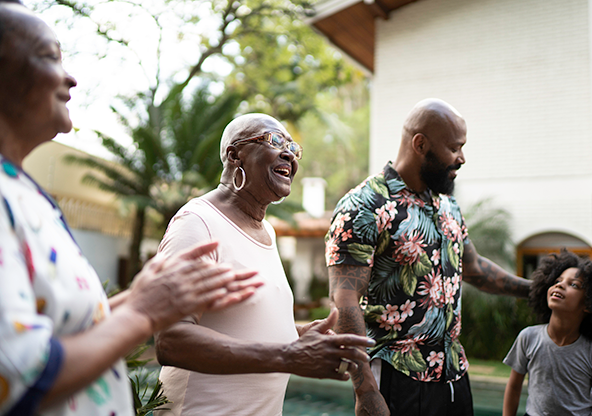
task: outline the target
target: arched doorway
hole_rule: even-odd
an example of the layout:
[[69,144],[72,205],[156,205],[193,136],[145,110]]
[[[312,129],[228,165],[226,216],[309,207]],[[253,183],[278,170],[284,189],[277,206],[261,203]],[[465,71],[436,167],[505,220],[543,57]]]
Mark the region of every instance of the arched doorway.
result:
[[563,247],[583,257],[592,258],[592,247],[582,240],[574,236],[568,234],[557,232],[550,232],[533,236],[528,238],[518,245],[517,252],[517,275],[528,278],[538,265],[541,258],[551,253],[558,253]]

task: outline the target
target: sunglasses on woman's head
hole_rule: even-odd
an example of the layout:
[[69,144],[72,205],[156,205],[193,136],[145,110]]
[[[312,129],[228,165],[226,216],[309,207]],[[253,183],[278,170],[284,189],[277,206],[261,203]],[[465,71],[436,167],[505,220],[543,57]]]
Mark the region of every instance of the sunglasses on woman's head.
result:
[[233,143],[235,145],[244,143],[250,141],[263,141],[267,143],[272,147],[279,150],[287,150],[294,155],[296,159],[300,160],[302,156],[303,149],[299,144],[293,141],[288,140],[282,135],[278,133],[274,132],[269,132],[262,135],[245,139],[239,140]]

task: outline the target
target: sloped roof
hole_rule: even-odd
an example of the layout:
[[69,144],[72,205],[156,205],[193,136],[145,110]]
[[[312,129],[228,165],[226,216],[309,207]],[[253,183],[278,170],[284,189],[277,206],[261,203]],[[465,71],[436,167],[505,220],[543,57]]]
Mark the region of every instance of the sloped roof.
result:
[[377,17],[388,20],[390,13],[394,10],[418,0],[325,0],[315,6],[316,15],[309,20],[310,24],[328,38],[332,43],[351,57],[369,71],[374,72],[374,66],[375,21]]
[[268,220],[273,226],[278,237],[286,236],[295,237],[305,237],[324,238],[330,226],[331,222],[332,212],[328,210],[322,218],[314,218],[305,212],[301,212],[294,214],[294,219],[296,223],[296,227],[287,222],[276,217],[269,217]]

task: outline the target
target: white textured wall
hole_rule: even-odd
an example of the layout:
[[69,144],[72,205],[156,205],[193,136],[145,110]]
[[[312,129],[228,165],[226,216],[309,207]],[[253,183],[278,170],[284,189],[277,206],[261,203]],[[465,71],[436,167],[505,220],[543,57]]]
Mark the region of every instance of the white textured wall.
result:
[[464,115],[468,126],[468,141],[465,147],[466,165],[460,170],[457,182],[457,196],[462,206],[484,197],[494,197],[495,204],[507,206],[514,218],[514,238],[517,243],[539,232],[560,231],[576,235],[592,245],[592,137],[590,79],[590,20],[588,0],[419,0],[392,13],[389,21],[377,20],[376,68],[372,91],[371,148],[371,172],[379,170],[389,158],[396,158],[403,120],[413,105],[425,97],[438,97],[450,102]]
[[97,232],[77,229],[72,229],[72,233],[76,241],[84,254],[97,273],[102,282],[109,281],[109,288],[107,292],[117,285],[118,279],[118,274],[119,258],[127,256],[127,247],[129,243],[126,239],[104,235]]

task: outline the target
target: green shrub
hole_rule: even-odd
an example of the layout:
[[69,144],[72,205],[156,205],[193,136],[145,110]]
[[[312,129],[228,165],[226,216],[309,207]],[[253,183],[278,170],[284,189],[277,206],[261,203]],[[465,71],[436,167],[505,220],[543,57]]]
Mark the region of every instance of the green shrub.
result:
[[[534,316],[528,307],[525,299],[518,299],[513,297],[493,295],[480,291],[468,284],[464,284],[462,302],[462,332],[460,338],[468,356],[472,357],[493,360],[500,360],[504,358],[520,330],[527,326],[535,324]],[[489,259],[508,270],[512,271],[515,267],[515,246],[511,238],[511,216],[505,209],[495,207],[490,199],[485,199],[470,206],[465,210],[464,214],[469,231],[469,235],[479,254]]]
[[170,402],[164,394],[162,387],[162,383],[158,378],[160,370],[159,366],[150,366],[151,359],[141,359],[142,355],[148,350],[149,345],[146,343],[138,346],[126,356],[126,361],[128,369],[128,375],[131,385],[134,405],[136,416],[151,416],[156,408],[160,410],[166,410],[167,408],[163,406]]
[[525,327],[536,323],[534,316],[526,303],[526,299],[518,299],[513,297],[493,295],[482,292],[465,283],[463,287],[462,310],[462,332],[460,338],[467,354],[472,357],[490,360],[502,360],[509,350],[519,332]]
[[327,317],[330,313],[330,309],[325,307],[318,307],[316,308],[310,309],[309,314],[309,319],[312,321],[319,319],[323,319]]
[[328,279],[323,279],[319,278],[314,274],[310,284],[309,290],[310,296],[312,301],[318,301],[323,298],[328,297],[329,289],[329,284]]

